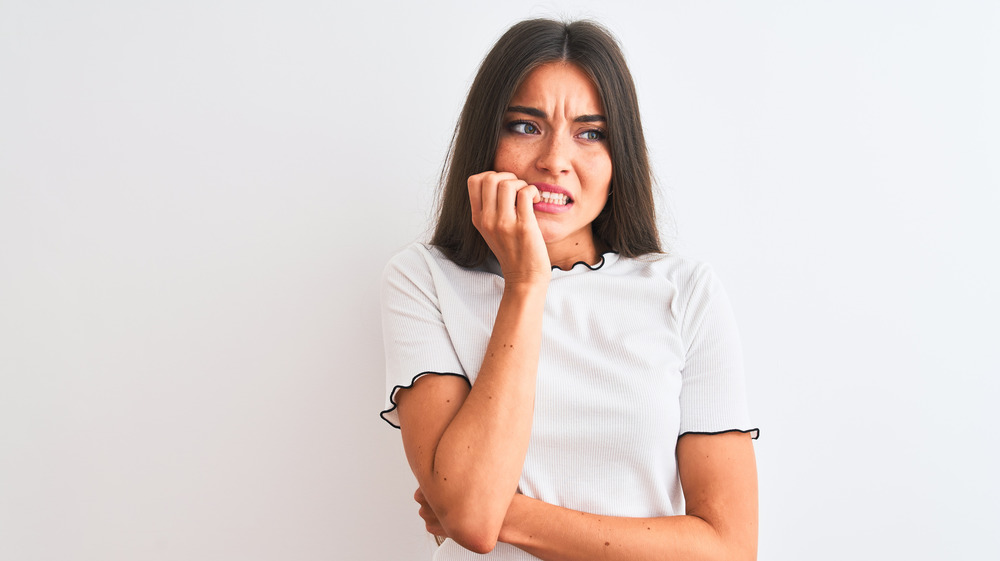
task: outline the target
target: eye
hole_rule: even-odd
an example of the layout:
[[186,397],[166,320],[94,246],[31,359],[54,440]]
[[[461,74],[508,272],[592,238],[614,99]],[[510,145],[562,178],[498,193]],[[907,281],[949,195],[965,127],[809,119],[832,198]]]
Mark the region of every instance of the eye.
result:
[[528,134],[530,135],[539,134],[539,129],[535,124],[525,121],[515,121],[507,125],[508,129],[512,132],[522,134]]
[[591,141],[598,141],[603,140],[607,137],[604,131],[599,129],[591,129],[583,132],[577,135],[584,140]]

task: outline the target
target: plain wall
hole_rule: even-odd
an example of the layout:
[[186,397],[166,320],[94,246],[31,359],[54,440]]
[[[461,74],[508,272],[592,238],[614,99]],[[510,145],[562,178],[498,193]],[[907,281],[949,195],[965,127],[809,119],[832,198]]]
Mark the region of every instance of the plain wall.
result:
[[175,2],[0,0],[0,560],[424,559],[433,546],[422,530],[398,433],[378,417],[385,395],[376,285],[390,255],[427,232],[438,174],[462,100],[481,57],[508,25],[527,16],[596,17],[620,36],[637,82],[646,130],[675,251],[711,262],[727,285],[743,334],[760,476],[762,560],[979,559],[1000,556],[1000,494],[995,412],[1000,390],[1000,247],[1000,109],[1000,5],[990,1],[705,2],[327,2],[316,0],[187,0]]

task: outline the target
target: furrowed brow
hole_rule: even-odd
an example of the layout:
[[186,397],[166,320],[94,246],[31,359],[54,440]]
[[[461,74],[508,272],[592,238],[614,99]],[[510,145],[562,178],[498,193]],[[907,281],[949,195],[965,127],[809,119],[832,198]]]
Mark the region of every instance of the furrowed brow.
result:
[[604,116],[595,114],[589,115],[582,115],[574,119],[575,122],[588,123],[593,122],[597,122],[606,123],[607,120]]
[[511,106],[506,110],[509,112],[521,113],[526,114],[530,116],[542,119],[546,119],[546,114],[542,111],[536,108],[524,106]]

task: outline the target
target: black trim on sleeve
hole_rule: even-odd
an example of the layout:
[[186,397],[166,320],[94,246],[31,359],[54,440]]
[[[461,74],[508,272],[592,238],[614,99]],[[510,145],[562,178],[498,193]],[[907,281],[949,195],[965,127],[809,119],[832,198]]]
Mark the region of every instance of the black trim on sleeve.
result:
[[395,400],[395,396],[398,390],[411,388],[419,378],[429,374],[446,376],[454,376],[463,378],[471,387],[471,383],[466,375],[457,373],[445,372],[424,371],[414,376],[409,384],[405,386],[401,385],[394,386],[390,393],[389,398],[392,407],[381,412],[380,417],[393,427],[399,429],[400,427],[389,420],[386,415],[396,409],[397,405]]
[[755,428],[751,429],[729,429],[720,431],[712,432],[691,431],[687,431],[679,435],[678,438],[688,434],[709,435],[715,435],[733,432],[738,432],[751,435],[752,440],[758,439],[759,435],[759,428]]

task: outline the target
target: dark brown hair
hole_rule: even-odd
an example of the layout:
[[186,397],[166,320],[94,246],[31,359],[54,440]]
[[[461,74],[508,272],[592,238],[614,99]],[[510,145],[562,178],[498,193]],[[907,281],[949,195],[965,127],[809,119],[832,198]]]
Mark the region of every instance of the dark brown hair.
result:
[[544,19],[532,19],[515,24],[497,42],[484,59],[471,87],[452,140],[451,152],[442,175],[443,191],[440,197],[436,226],[431,241],[458,265],[469,267],[480,266],[492,252],[472,223],[467,181],[469,176],[492,169],[506,110],[516,90],[531,71],[546,63],[561,61],[576,64],[591,78],[599,93],[607,121],[607,139],[612,165],[611,194],[604,208],[591,225],[597,244],[627,257],[661,252],[655,213],[651,174],[634,84],[622,52],[610,32],[594,22],[582,21],[567,23]]

